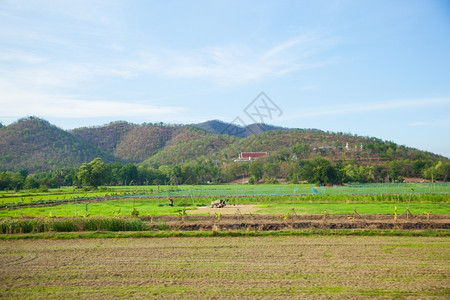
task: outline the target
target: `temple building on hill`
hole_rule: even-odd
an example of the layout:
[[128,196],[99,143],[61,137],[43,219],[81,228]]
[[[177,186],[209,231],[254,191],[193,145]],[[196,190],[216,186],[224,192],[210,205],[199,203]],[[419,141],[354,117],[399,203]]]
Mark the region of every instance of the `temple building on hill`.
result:
[[265,156],[269,154],[268,152],[242,152],[239,154],[239,158],[234,162],[245,162],[252,161]]

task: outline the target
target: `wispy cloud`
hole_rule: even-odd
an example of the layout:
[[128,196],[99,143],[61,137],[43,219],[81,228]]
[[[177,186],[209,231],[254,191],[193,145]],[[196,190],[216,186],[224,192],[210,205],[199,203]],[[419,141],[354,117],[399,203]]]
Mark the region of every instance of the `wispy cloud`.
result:
[[[41,88],[47,86],[78,87],[81,82],[97,80],[107,77],[129,78],[150,75],[165,79],[176,80],[180,79],[201,80],[208,81],[218,86],[230,86],[239,85],[258,80],[282,76],[292,72],[325,66],[329,62],[318,59],[314,55],[331,46],[335,43],[333,39],[325,38],[318,34],[309,34],[281,42],[265,49],[257,49],[242,45],[225,45],[187,51],[167,49],[140,50],[135,52],[125,51],[119,58],[111,54],[111,58],[106,57],[100,61],[88,61],[52,60],[19,50],[0,49],[0,62],[20,62],[20,65],[4,65],[0,75],[0,81],[29,86],[37,86]],[[123,46],[115,45],[115,48]]]
[[450,119],[438,119],[440,120],[426,121],[420,121],[411,123],[410,126],[415,127],[419,127],[444,126],[450,126]]
[[47,60],[45,57],[41,57],[33,54],[15,50],[11,49],[0,49],[0,61],[3,62],[25,63],[34,64],[43,62]]
[[222,86],[238,85],[266,78],[282,76],[289,73],[306,69],[317,68],[325,65],[330,62],[314,58],[316,54],[335,45],[338,40],[324,37],[320,34],[308,34],[284,41],[265,49],[250,48],[245,45],[226,45],[207,48],[189,52],[166,50],[151,51],[143,52],[139,61],[132,61],[128,68],[137,72],[146,72],[167,78],[199,79],[213,81]]
[[320,107],[309,108],[308,110],[303,110],[295,115],[295,118],[306,118],[337,115],[345,115],[359,113],[366,113],[385,110],[396,110],[406,108],[411,108],[432,106],[445,105],[450,105],[450,98],[428,98],[426,99],[398,100],[390,101],[388,102],[356,103],[349,105],[337,106],[324,108]]
[[188,113],[187,109],[183,107],[175,107],[159,105],[154,105],[143,102],[117,101],[111,101],[99,99],[94,99],[86,100],[85,97],[80,97],[64,95],[53,95],[45,93],[14,91],[7,91],[0,86],[0,92],[3,96],[0,100],[0,117],[6,117],[10,118],[30,115],[34,115],[42,117],[63,118],[100,118],[109,117],[113,118],[136,117],[145,117],[161,119],[161,115],[167,118],[176,118]]

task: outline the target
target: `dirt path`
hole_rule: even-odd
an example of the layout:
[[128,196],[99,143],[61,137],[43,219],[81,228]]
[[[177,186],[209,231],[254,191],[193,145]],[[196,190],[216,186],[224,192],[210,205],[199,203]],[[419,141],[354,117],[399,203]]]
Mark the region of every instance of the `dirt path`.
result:
[[189,210],[186,212],[193,214],[203,214],[207,213],[212,214],[216,214],[214,213],[225,215],[232,215],[236,214],[238,208],[241,214],[246,214],[253,213],[258,209],[254,207],[256,205],[228,205],[228,206],[221,208],[200,207],[194,210]]

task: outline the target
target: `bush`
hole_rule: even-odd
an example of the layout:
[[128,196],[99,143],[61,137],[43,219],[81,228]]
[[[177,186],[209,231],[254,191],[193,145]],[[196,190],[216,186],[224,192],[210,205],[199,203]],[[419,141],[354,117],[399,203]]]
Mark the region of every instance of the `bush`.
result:
[[265,181],[266,184],[279,184],[279,181],[275,178],[266,178]]
[[253,175],[251,175],[248,181],[249,184],[257,184],[258,182],[255,176]]

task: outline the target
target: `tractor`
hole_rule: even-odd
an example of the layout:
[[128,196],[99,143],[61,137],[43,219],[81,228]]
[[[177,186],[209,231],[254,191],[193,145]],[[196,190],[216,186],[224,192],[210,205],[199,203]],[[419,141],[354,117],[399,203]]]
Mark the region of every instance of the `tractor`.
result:
[[226,206],[227,204],[225,200],[216,200],[211,202],[211,208],[222,208]]

